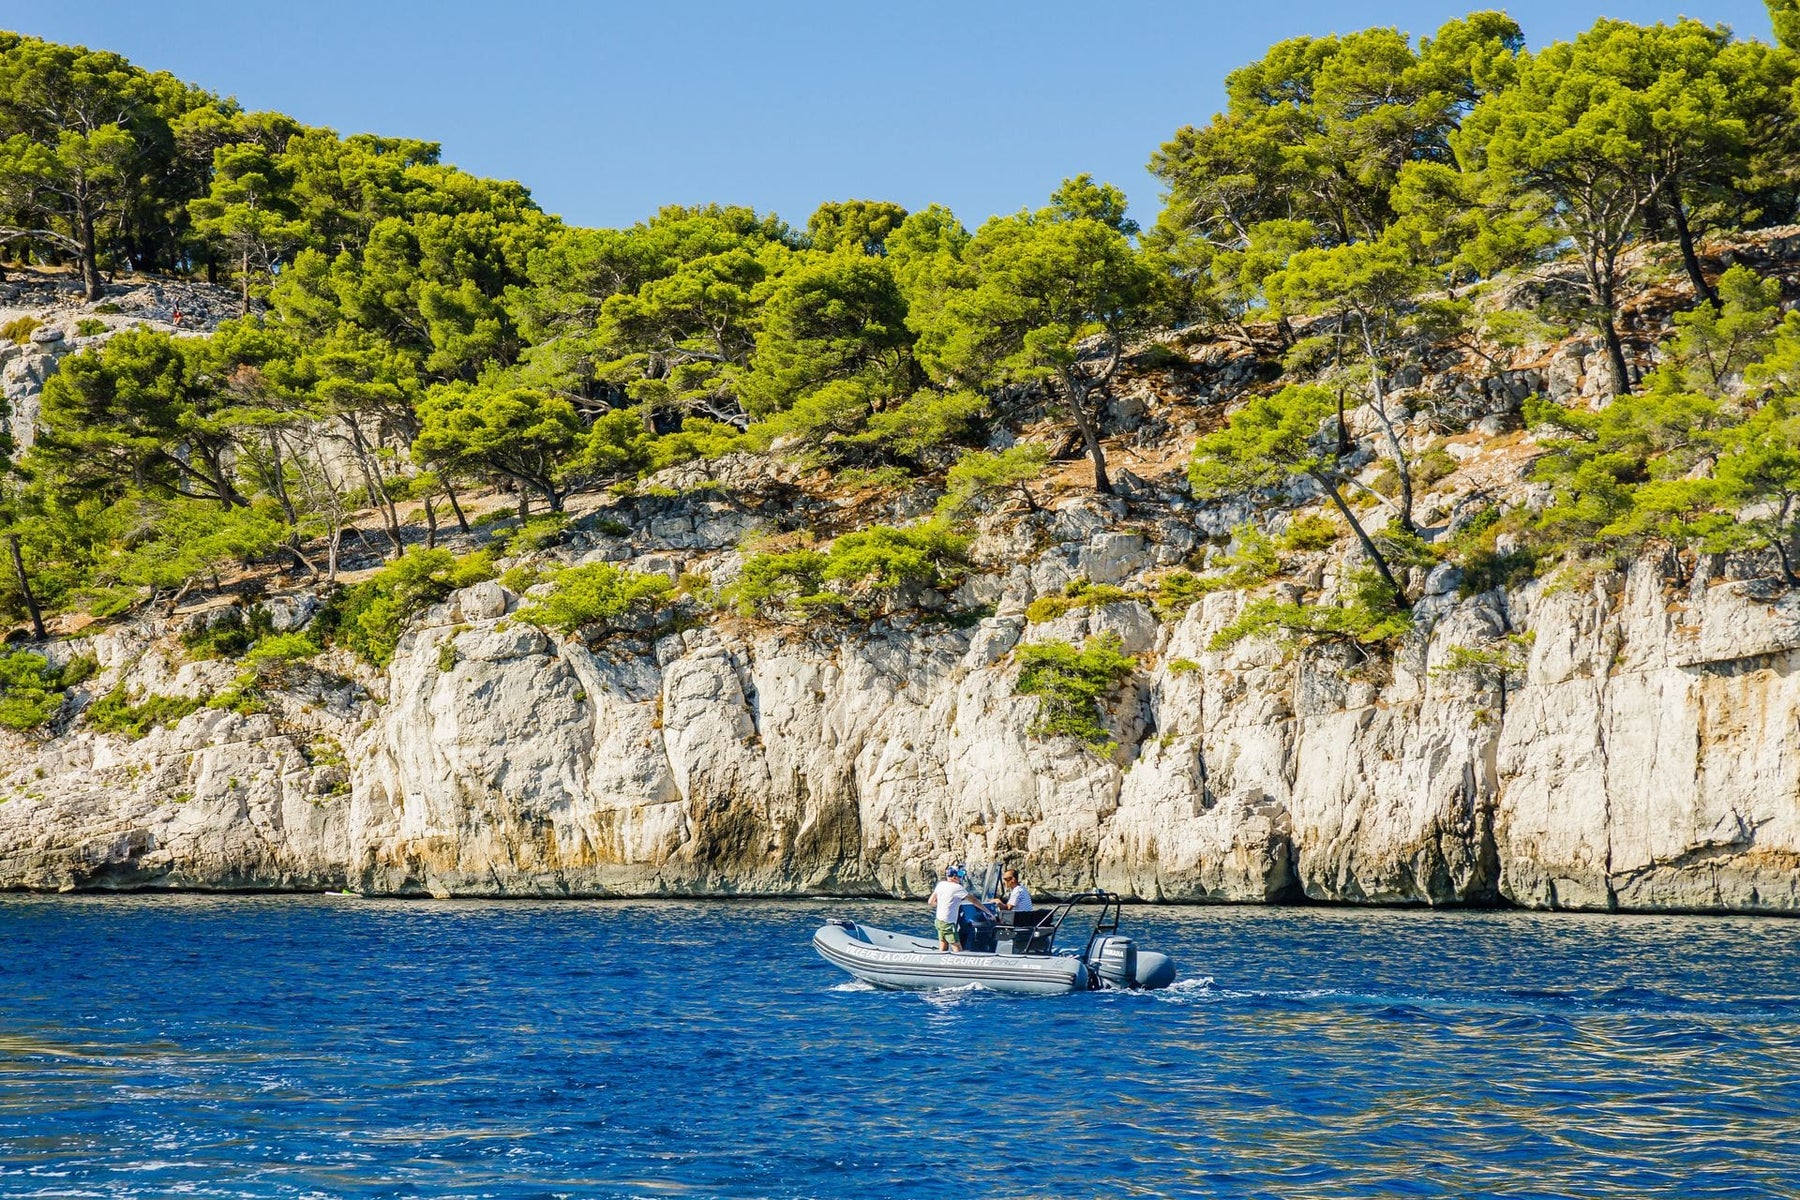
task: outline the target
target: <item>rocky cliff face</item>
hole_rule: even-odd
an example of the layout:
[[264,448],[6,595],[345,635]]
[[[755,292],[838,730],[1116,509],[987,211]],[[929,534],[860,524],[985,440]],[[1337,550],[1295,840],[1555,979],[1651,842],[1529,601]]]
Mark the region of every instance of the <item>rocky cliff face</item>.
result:
[[[1079,575],[1130,582],[1182,548],[1180,515],[1124,533],[1104,507],[1070,500],[1037,531],[1050,548],[968,585],[998,610],[968,629],[904,617],[865,628],[752,626],[730,619],[652,640],[559,641],[509,616],[520,600],[493,582],[466,589],[416,623],[384,677],[330,656],[271,696],[267,714],[204,709],[137,742],[86,732],[7,744],[0,816],[0,884],[15,887],[350,888],[445,895],[919,893],[944,859],[1010,860],[1047,892],[1097,884],[1143,898],[1188,901],[1507,902],[1549,909],[1800,910],[1800,597],[1706,576],[1672,592],[1652,564],[1560,593],[1540,584],[1460,599],[1446,570],[1434,576],[1415,630],[1390,660],[1288,655],[1267,642],[1215,653],[1206,647],[1244,600],[1217,592],[1168,623],[1139,602],[1116,602],[1028,625],[1023,606]],[[1015,644],[1112,630],[1142,664],[1110,716],[1119,747],[1111,757],[1031,734],[1038,701],[1015,694]],[[203,696],[224,688],[230,663],[182,663],[165,629],[142,625],[87,640],[106,672],[146,693]],[[1443,671],[1452,646],[1490,647],[1522,633],[1528,659],[1510,681]],[[701,518],[687,548],[658,553],[721,563]],[[602,538],[586,557],[623,557],[626,540]],[[304,621],[307,605],[276,604],[279,625]]]
[[[233,686],[234,663],[187,661],[176,632],[207,612],[140,621],[40,648],[55,661],[92,653],[101,667],[46,736],[0,735],[0,888],[339,888],[430,895],[921,893],[944,860],[1008,860],[1045,893],[1098,885],[1147,900],[1517,904],[1543,908],[1795,912],[1800,901],[1800,596],[1712,558],[1677,587],[1663,563],[1645,559],[1626,572],[1466,595],[1448,566],[1415,581],[1417,622],[1396,650],[1287,650],[1265,639],[1209,649],[1247,597],[1220,589],[1175,616],[1118,597],[1032,624],[1025,608],[1079,578],[1141,594],[1161,571],[1215,557],[1249,507],[1199,509],[1176,484],[1192,438],[1260,370],[1253,355],[1212,346],[1197,352],[1176,398],[1140,380],[1118,388],[1107,413],[1125,502],[1052,486],[1047,512],[990,515],[974,548],[976,568],[955,596],[922,595],[903,613],[867,624],[749,622],[717,612],[679,632],[559,640],[515,618],[521,598],[490,582],[463,590],[413,623],[390,669],[375,673],[336,650],[288,674],[255,714],[205,707],[136,741],[91,730],[80,707],[122,682],[132,694],[209,698]],[[556,558],[731,580],[746,538],[807,522],[830,528],[843,496],[801,496],[791,467],[750,458],[682,467],[573,535]],[[1418,500],[1426,525],[1448,530],[1471,494],[1531,505],[1530,438],[1515,417],[1525,395],[1603,404],[1585,343],[1567,339],[1471,370],[1465,361],[1397,382],[1396,398],[1469,431],[1440,443],[1456,470]],[[1018,644],[1115,632],[1139,666],[1111,704],[1112,755],[1033,734],[1040,701],[1016,693]],[[74,338],[45,335],[0,361],[14,422],[31,423],[36,386]],[[1289,575],[1331,595],[1343,548],[1307,557]],[[317,598],[295,591],[265,600],[277,630],[304,626]],[[895,500],[885,520],[924,512],[927,497]],[[161,318],[151,295],[136,320]]]

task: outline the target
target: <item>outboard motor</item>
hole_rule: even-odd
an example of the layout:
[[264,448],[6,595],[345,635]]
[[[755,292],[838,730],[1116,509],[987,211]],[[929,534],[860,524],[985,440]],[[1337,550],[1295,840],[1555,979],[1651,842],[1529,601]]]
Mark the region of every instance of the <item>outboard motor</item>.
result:
[[1090,954],[1089,967],[1107,984],[1114,987],[1131,989],[1137,987],[1137,950],[1133,939],[1114,934],[1097,938]]

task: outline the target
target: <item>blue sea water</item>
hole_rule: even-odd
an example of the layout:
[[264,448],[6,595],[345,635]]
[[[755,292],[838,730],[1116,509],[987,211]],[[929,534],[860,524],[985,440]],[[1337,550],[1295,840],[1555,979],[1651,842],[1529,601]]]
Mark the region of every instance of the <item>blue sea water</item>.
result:
[[826,912],[925,928],[924,906],[869,903],[386,902],[327,897],[0,897],[0,1197],[1057,1197],[1175,1195],[1234,1197],[1759,1197],[1800,1195],[1800,921],[1302,909],[1127,909],[1127,933],[1177,956],[1183,979],[1169,992],[1019,999],[978,992],[887,994],[857,986],[814,955],[808,938]]

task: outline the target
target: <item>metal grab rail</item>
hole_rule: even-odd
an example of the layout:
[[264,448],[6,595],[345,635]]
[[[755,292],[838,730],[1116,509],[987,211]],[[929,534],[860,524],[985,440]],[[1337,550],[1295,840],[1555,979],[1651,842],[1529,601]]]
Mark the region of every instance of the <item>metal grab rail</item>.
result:
[[1118,932],[1122,916],[1122,899],[1116,894],[1097,889],[1069,896],[1047,909],[1034,910],[1049,914],[1031,926],[1008,926],[979,911],[973,916],[964,915],[959,923],[965,920],[971,931],[982,937],[991,934],[997,937],[1014,930],[1029,932],[1027,953],[1046,955],[1054,952],[1056,941],[1075,908],[1098,904],[1099,910],[1080,953],[1081,960],[1090,965],[1095,943],[1101,936]]
[[1117,932],[1122,915],[1122,900],[1118,895],[1097,889],[1067,897],[1052,910],[1052,917],[1048,923],[1052,928],[1052,945],[1075,908],[1083,905],[1098,904],[1099,911],[1080,954],[1080,959],[1090,969],[1090,988],[1094,987],[1097,977],[1092,957],[1095,943],[1100,937]]

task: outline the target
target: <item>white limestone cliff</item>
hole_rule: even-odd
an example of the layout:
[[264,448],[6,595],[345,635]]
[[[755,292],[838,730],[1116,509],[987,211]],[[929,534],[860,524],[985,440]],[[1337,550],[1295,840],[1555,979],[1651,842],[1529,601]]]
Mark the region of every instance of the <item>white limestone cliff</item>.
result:
[[[346,660],[275,697],[269,714],[204,709],[137,742],[85,732],[6,743],[0,793],[0,885],[15,887],[349,888],[444,895],[918,893],[945,859],[1016,861],[1044,892],[1096,885],[1159,900],[1486,903],[1585,909],[1800,911],[1800,597],[1760,595],[1757,584],[1705,578],[1671,593],[1651,565],[1580,590],[1427,596],[1414,631],[1388,667],[1289,655],[1266,643],[1206,649],[1242,600],[1217,592],[1168,625],[1137,603],[1115,603],[1030,626],[1018,614],[1044,561],[1014,571],[1002,612],[966,629],[921,624],[850,630],[717,624],[643,641],[561,642],[507,615],[518,600],[492,582],[463,591],[416,623],[386,675],[357,684]],[[1033,737],[1037,700],[1015,694],[1015,642],[1116,630],[1143,664],[1111,714],[1120,749],[1107,761],[1069,740]],[[178,664],[154,627],[91,638],[106,674],[162,694],[212,695],[230,679],[229,663]],[[1439,670],[1451,645],[1490,645],[1505,631],[1530,638],[1529,662],[1504,695]],[[1148,546],[1128,544],[1100,568],[1128,580],[1155,561]]]

